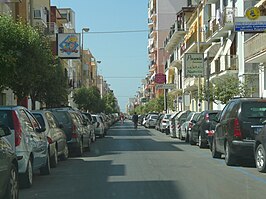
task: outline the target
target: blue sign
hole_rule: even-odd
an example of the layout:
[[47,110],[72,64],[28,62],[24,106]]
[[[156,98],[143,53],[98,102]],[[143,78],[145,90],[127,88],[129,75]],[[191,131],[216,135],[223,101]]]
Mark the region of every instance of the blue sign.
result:
[[245,18],[241,17],[236,17],[235,19],[234,30],[237,32],[262,32],[266,31],[266,21],[264,17],[263,20],[249,20]]

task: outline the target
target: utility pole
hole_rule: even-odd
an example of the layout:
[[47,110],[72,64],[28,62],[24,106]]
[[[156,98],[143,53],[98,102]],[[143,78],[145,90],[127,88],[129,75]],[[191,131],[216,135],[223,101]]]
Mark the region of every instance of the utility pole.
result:
[[[200,1],[202,0],[197,0],[197,4],[198,2],[197,7],[197,53],[200,53],[200,18],[199,13],[200,15],[199,11],[200,13]],[[200,91],[201,77],[198,77],[198,102],[197,107],[198,105],[198,111],[201,112],[201,106],[199,97],[200,95]]]

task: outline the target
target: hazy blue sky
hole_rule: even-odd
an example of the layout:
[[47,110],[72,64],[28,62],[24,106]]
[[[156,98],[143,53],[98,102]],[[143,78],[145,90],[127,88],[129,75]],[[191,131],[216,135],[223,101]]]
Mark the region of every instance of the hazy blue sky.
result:
[[[90,50],[97,60],[101,61],[98,72],[105,77],[118,100],[121,110],[125,112],[125,106],[128,102],[128,98],[133,97],[141,84],[141,79],[145,78],[145,77],[148,72],[148,57],[147,53],[148,35],[147,31],[120,33],[96,33],[98,32],[147,30],[147,18],[148,0],[72,0],[51,0],[51,5],[54,5],[60,8],[70,8],[75,11],[76,27],[76,32],[81,32],[83,27],[89,27],[91,31],[87,34],[84,34],[84,49],[90,49]],[[130,77],[128,78],[120,78],[122,77]]]

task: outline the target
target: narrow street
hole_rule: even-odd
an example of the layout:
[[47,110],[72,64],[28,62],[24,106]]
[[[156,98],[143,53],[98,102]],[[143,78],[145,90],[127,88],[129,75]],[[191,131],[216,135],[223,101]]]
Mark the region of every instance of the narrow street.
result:
[[265,198],[266,192],[266,174],[258,173],[255,167],[249,165],[243,166],[230,167],[226,166],[223,159],[212,159],[209,149],[200,149],[196,146],[192,146],[177,139],[173,139],[154,129],[147,129],[140,127],[136,130],[133,129],[133,123],[127,120],[122,126],[119,122],[110,128],[106,137],[98,140],[93,144],[91,152],[86,152],[82,158],[70,158],[66,161],[60,162],[57,168],[53,169],[51,175],[47,176],[40,176],[37,172],[34,177],[33,187],[29,189],[24,189],[20,190],[20,199],[85,199],[89,198],[94,199],[165,199],[176,198],[181,199],[206,198],[225,199],[223,198],[234,199]]

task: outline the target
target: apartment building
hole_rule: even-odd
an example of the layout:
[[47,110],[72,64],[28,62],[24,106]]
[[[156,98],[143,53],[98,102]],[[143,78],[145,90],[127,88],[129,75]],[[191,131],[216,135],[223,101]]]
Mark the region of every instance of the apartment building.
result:
[[148,7],[148,26],[150,31],[148,37],[149,37],[148,42],[148,52],[150,60],[149,73],[146,78],[145,87],[145,98],[150,99],[157,97],[162,94],[163,94],[163,90],[156,90],[155,85],[155,78],[156,74],[165,74],[165,65],[166,61],[165,58],[166,52],[164,48],[164,40],[168,33],[171,25],[175,20],[176,12],[182,8],[182,7],[187,5],[187,0],[149,0]]
[[[189,7],[184,7],[177,12],[176,16],[176,20],[172,25],[167,37],[165,38],[164,45],[165,50],[168,54],[165,71],[167,78],[167,83],[174,83],[176,88],[168,91],[168,94],[174,95],[178,103],[177,110],[182,110],[189,109],[195,111],[199,111],[207,109],[221,109],[224,105],[218,102],[214,103],[207,101],[202,101],[198,98],[201,94],[203,88],[210,84],[214,85],[218,82],[223,82],[226,77],[236,77],[243,82],[248,79],[252,79],[249,86],[253,88],[252,96],[263,95],[264,90],[259,91],[258,88],[264,80],[263,73],[260,69],[264,60],[259,59],[254,55],[257,55],[259,50],[263,49],[263,43],[260,44],[260,49],[256,48],[251,48],[254,44],[255,37],[259,42],[258,38],[263,36],[263,34],[249,34],[242,32],[238,32],[234,30],[235,20],[236,17],[243,17],[247,8],[257,5],[262,11],[264,1],[243,1],[237,0],[233,1],[229,0],[204,0],[194,2]],[[198,76],[188,76],[186,73],[186,65],[185,56],[192,53],[200,53],[203,55],[202,64],[202,74]],[[251,35],[252,38],[248,39]]]
[[[70,8],[58,8],[55,6],[51,6],[50,0],[12,0],[14,1],[9,0],[7,1],[1,1],[0,6],[0,14],[12,16],[15,19],[19,19],[30,24],[32,26],[41,31],[50,38],[51,45],[53,54],[56,58],[57,54],[57,35],[61,33],[76,33],[75,24],[75,12]],[[61,65],[64,67],[66,76],[68,77],[68,81],[70,93],[68,97],[69,101],[69,105],[75,106],[72,96],[73,96],[74,89],[81,87],[82,85],[88,87],[96,84],[97,68],[97,64],[94,63],[94,57],[88,49],[87,50],[81,49],[81,58],[71,59],[59,59]],[[16,98],[11,89],[5,90],[0,94],[0,105],[17,105]],[[23,105],[31,109],[31,99],[26,96]],[[36,106],[36,108],[40,108],[39,102]]]

